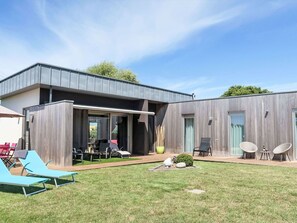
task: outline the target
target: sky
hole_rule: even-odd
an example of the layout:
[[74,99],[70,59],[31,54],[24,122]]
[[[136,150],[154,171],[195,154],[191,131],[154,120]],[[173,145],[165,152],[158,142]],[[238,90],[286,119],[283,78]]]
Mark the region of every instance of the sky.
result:
[[73,69],[84,70],[88,67],[103,61],[110,61],[120,68],[129,69],[136,73],[139,81],[143,84],[196,95],[196,99],[212,98],[218,97],[232,85],[254,85],[276,92],[297,90],[297,0],[291,0],[141,0],[62,0],[21,0],[0,0],[0,80],[38,62],[46,63]]

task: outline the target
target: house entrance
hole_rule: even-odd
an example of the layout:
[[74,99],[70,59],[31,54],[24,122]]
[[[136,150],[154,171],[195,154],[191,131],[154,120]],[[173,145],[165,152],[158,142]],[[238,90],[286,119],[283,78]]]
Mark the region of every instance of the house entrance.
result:
[[245,134],[245,116],[244,112],[239,112],[237,113],[229,113],[229,147],[231,150],[231,155],[236,156],[241,156],[243,153],[239,146],[239,145],[243,140],[244,142]]

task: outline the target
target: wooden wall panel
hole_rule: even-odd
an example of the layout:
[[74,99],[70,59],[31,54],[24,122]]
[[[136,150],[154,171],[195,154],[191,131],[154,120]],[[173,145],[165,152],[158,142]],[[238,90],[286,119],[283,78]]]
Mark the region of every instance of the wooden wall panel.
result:
[[53,164],[61,166],[68,166],[72,165],[73,129],[73,103],[68,101],[63,101],[50,104],[32,107],[30,109],[30,120],[29,124],[30,128],[30,135],[31,149],[35,149],[43,160],[44,161],[52,160]]
[[[211,137],[214,155],[221,156],[230,156],[228,128],[229,130],[229,119],[228,117],[230,112],[245,112],[245,141],[250,141],[255,143],[261,151],[263,145],[271,150],[281,143],[289,142],[293,143],[294,138],[293,134],[292,115],[293,109],[297,109],[297,92],[291,93],[285,93],[261,95],[239,97],[214,99],[210,100],[201,100],[171,104],[169,105],[163,122],[166,127],[166,151],[171,152],[180,153],[184,151],[183,146],[183,116],[193,114],[195,118],[195,144],[199,146],[201,137]],[[296,156],[295,152],[296,148],[290,151],[290,157]],[[210,119],[212,119],[211,125],[208,124]],[[266,111],[268,112],[266,116]]]

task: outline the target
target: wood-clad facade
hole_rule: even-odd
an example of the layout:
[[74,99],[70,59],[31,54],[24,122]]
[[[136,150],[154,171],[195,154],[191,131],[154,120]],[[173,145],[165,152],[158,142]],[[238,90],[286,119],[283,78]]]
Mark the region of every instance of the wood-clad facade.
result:
[[200,100],[168,104],[163,122],[166,129],[166,148],[167,152],[179,153],[184,152],[184,121],[185,117],[194,117],[195,145],[199,146],[201,137],[210,137],[214,155],[219,156],[232,156],[230,148],[230,114],[237,113],[243,114],[245,123],[244,128],[244,141],[254,142],[258,147],[260,151],[264,145],[270,151],[280,144],[288,142],[293,144],[293,150],[290,151],[290,157],[296,160],[296,137],[295,131],[296,125],[297,93],[293,92],[290,93],[281,93],[262,95],[255,95],[239,97],[211,99],[209,100]]
[[30,148],[35,149],[44,161],[52,160],[52,164],[63,166],[68,166],[72,165],[72,156],[73,134],[73,102],[69,101],[63,101],[59,102],[45,105],[34,106],[29,108],[29,118],[28,122],[30,131]]
[[[3,105],[27,116],[23,128],[23,138],[26,142],[26,148],[36,149],[44,160],[53,160],[54,164],[62,166],[72,165],[72,147],[87,149],[93,140],[114,140],[123,144],[125,149],[135,154],[147,154],[154,151],[156,139],[155,128],[160,125],[165,126],[165,144],[166,152],[179,153],[186,152],[190,153],[194,146],[199,146],[201,137],[210,137],[214,156],[237,156],[242,152],[238,147],[240,141],[249,141],[255,143],[258,147],[260,152],[263,146],[271,151],[277,145],[288,142],[294,144],[289,156],[296,161],[297,123],[297,92],[278,93],[259,95],[201,100],[193,100],[192,95],[177,92],[93,75],[69,69],[43,64],[36,64],[0,81],[0,98]],[[92,125],[96,126],[96,138],[91,137]]]

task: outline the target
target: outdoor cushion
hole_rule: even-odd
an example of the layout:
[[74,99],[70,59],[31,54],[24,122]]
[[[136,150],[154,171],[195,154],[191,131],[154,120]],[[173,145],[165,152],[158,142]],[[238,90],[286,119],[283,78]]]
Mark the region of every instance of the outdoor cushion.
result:
[[14,152],[14,156],[12,157],[17,158],[24,158],[22,159],[26,158],[27,154],[28,151],[26,150],[17,150]]

